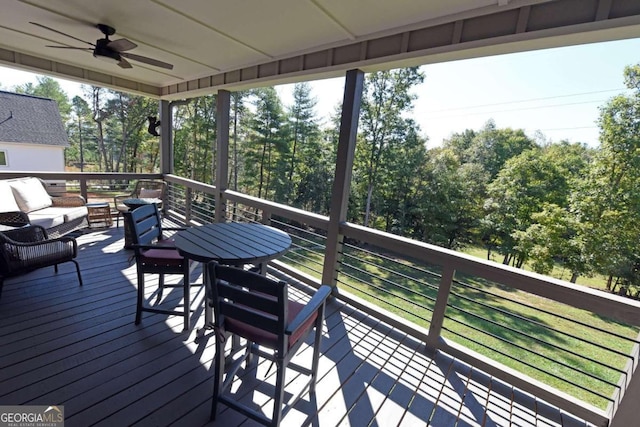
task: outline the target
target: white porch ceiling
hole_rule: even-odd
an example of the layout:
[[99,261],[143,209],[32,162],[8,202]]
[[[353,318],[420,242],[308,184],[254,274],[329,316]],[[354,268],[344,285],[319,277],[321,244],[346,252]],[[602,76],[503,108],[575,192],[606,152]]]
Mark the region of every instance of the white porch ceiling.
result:
[[[175,99],[213,92],[220,88],[234,89],[341,75],[348,69],[359,68],[366,70],[421,64],[483,55],[606,40],[640,37],[640,1],[634,0],[257,0],[1,0],[0,27],[0,63],[17,68],[166,99]],[[131,60],[133,68],[127,69],[94,58],[90,52],[45,47],[51,45],[90,47],[80,42],[29,23],[35,22],[92,43],[103,36],[94,25],[101,23],[114,27],[117,33],[110,39],[127,38],[139,46],[130,52],[174,64],[172,71]]]

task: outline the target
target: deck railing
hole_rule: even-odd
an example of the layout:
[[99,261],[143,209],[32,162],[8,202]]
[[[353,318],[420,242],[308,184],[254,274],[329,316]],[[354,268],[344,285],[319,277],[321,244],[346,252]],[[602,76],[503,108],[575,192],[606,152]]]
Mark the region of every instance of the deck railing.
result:
[[[596,425],[608,425],[624,396],[638,361],[638,328],[640,324],[640,304],[636,301],[462,254],[456,252],[349,223],[340,225],[340,255],[335,274],[324,274],[324,269],[333,267],[325,262],[329,218],[230,191],[223,191],[221,203],[225,204],[226,220],[263,222],[286,231],[292,236],[292,249],[273,264],[286,273],[315,286],[319,285],[321,277],[336,276],[336,296],[384,320],[424,341],[430,349],[444,351],[482,370]],[[192,201],[171,206],[179,212],[185,207],[206,205],[206,209],[181,212],[181,216],[195,218],[201,221],[213,221],[215,186],[195,186],[180,177],[165,176],[176,193],[191,191]]]
[[[216,202],[225,208],[226,220],[262,222],[287,231],[292,237],[292,249],[273,264],[276,268],[313,286],[319,286],[322,277],[335,277],[335,296],[342,299],[425,342],[430,351],[442,350],[478,369],[486,372],[596,425],[630,425],[634,422],[635,402],[640,397],[640,379],[632,377],[638,362],[640,315],[640,302],[469,256],[420,242],[349,223],[339,225],[339,260],[333,266],[326,255],[329,218],[231,191],[221,191],[221,200],[216,201],[217,189],[213,186],[167,174],[164,179],[170,184],[166,202],[168,214],[187,223],[196,224],[214,221]],[[43,174],[32,175],[74,183],[85,196],[106,182],[125,182],[143,178],[162,178],[154,174]],[[0,172],[0,178],[11,177]]]

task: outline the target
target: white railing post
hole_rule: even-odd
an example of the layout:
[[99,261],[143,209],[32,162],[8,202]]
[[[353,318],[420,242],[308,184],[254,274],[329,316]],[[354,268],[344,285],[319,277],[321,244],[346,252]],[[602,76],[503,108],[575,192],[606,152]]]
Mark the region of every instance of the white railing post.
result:
[[340,224],[346,220],[353,161],[355,151],[357,130],[364,80],[364,72],[360,70],[349,70],[346,74],[339,138],[329,220],[322,277],[322,283],[331,285],[336,293],[339,258],[342,246],[343,237],[340,233]]

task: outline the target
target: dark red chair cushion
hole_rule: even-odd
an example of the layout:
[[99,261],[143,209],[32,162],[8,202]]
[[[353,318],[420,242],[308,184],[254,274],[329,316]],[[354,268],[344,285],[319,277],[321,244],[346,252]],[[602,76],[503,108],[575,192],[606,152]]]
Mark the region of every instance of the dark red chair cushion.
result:
[[164,265],[169,266],[178,266],[182,265],[184,261],[184,257],[174,248],[175,244],[172,239],[164,239],[155,244],[158,246],[171,247],[174,249],[145,249],[140,251],[140,262],[149,265],[156,265],[160,266]]
[[[252,342],[271,348],[277,348],[277,335],[268,332],[248,324],[229,317],[225,317],[225,330],[229,332],[234,333],[243,337]],[[313,324],[318,316],[316,311],[312,316],[297,329],[293,332],[289,338],[289,348],[294,345]],[[288,301],[288,316],[287,323],[291,322],[306,305],[293,301]]]

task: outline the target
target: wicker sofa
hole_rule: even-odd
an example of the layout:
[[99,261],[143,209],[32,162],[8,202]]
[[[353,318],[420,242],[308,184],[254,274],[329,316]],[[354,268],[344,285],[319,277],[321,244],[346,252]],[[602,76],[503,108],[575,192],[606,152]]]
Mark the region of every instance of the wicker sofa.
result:
[[[30,224],[41,226],[46,229],[48,237],[58,237],[88,225],[87,218],[88,212],[84,198],[80,196],[50,196],[47,192],[43,183],[39,178],[31,177],[26,177],[6,180],[0,180],[0,224],[7,226],[14,225],[13,221],[19,221],[24,219],[26,214]],[[24,225],[15,222],[16,226]]]

